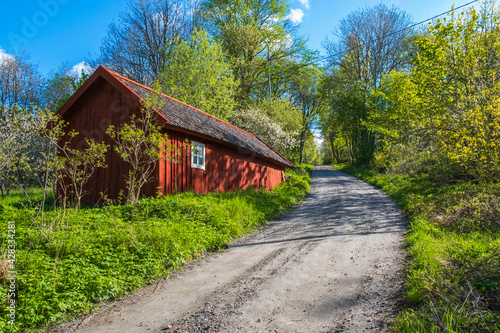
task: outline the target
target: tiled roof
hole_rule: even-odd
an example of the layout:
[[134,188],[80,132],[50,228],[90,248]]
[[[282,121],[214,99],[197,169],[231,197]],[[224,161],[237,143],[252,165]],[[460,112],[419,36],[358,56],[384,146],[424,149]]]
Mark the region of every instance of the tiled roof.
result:
[[[158,112],[168,120],[168,124],[177,127],[193,132],[205,135],[244,149],[275,161],[290,168],[295,166],[256,136],[239,128],[188,105],[163,94],[161,95],[162,107]],[[142,99],[145,100],[153,91],[149,88],[117,74],[113,72],[109,72],[114,76]]]

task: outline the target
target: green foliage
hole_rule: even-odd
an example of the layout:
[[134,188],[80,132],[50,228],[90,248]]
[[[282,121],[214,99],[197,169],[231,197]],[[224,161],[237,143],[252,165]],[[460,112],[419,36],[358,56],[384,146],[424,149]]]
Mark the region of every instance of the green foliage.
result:
[[[371,162],[374,154],[378,147],[377,139],[379,135],[376,130],[365,125],[372,107],[371,94],[380,87],[383,75],[395,70],[405,70],[409,62],[409,56],[412,45],[412,30],[408,28],[411,22],[408,14],[395,7],[388,7],[382,4],[372,7],[367,7],[353,12],[341,21],[338,27],[333,33],[336,41],[326,41],[325,45],[329,54],[331,72],[326,87],[326,92],[330,101],[329,109],[322,115],[323,135],[329,139],[337,162],[341,160],[342,150],[336,147],[345,147],[350,162],[361,165]],[[335,145],[340,139],[345,142]]]
[[[329,138],[330,142],[337,142],[337,147],[346,147],[348,157],[351,162],[360,165],[370,162],[375,150],[375,133],[363,124],[368,115],[368,99],[366,90],[360,82],[348,82],[346,77],[341,69],[332,75],[325,84],[325,88],[329,103],[329,108],[325,109],[321,114],[321,119],[323,135]],[[336,152],[340,160],[340,153],[336,147]]]
[[312,177],[312,170],[314,166],[315,165],[307,164],[297,164],[292,170],[288,171],[287,170],[287,174],[295,174],[301,176],[305,176]]
[[[473,177],[478,181],[498,180],[500,173],[498,166],[500,162],[500,117],[498,103],[500,99],[500,87],[497,81],[497,70],[500,60],[499,26],[500,16],[498,9],[488,2],[483,2],[480,14],[473,8],[466,12],[450,14],[448,18],[440,19],[430,25],[426,33],[416,40],[417,49],[410,72],[387,72],[378,90],[372,93],[373,102],[368,119],[364,124],[369,128],[381,134],[380,142],[383,153],[389,157],[389,162],[402,157],[401,163],[411,162],[425,154],[435,156],[435,164],[440,164],[447,177],[465,178]],[[404,156],[390,156],[403,150],[400,145],[407,146],[405,151],[414,152]]]
[[[326,100],[325,96],[322,92],[322,87],[324,76],[324,70],[315,65],[304,65],[291,80],[290,89],[291,98],[294,105],[300,113],[301,117],[301,122],[299,138],[300,147],[298,163],[310,163],[315,160],[315,157],[309,156],[309,160],[305,161],[305,150],[307,139],[311,140],[310,130],[313,124],[316,120],[319,114],[326,106]],[[318,148],[315,148],[314,155],[316,154]]]
[[168,141],[167,136],[157,124],[157,114],[155,110],[161,108],[161,103],[158,83],[156,83],[155,90],[156,92],[148,96],[143,104],[139,115],[133,114],[129,122],[125,122],[117,129],[112,125],[107,128],[106,132],[115,142],[114,149],[123,160],[130,165],[130,169],[127,175],[125,175],[127,191],[126,198],[127,203],[135,204],[139,200],[142,187],[147,183],[153,181],[153,173],[157,162],[162,158],[174,160],[177,155],[179,147],[175,147]]
[[[136,205],[122,205],[97,208],[68,209],[64,212],[56,209],[45,211],[46,224],[32,224],[31,210],[10,204],[8,198],[0,202],[0,242],[3,254],[7,246],[7,221],[16,221],[16,261],[18,298],[16,304],[16,327],[7,324],[5,303],[0,308],[0,329],[4,332],[15,332],[33,329],[62,321],[95,308],[98,301],[116,299],[143,286],[169,274],[171,270],[180,269],[185,262],[197,259],[203,252],[224,249],[231,240],[249,232],[297,204],[309,192],[309,177],[292,174],[290,179],[271,191],[249,188],[244,191],[199,195],[191,193],[184,193],[166,196],[160,199],[154,198],[139,200]],[[5,299],[7,282],[0,277],[0,293]]]
[[177,44],[167,57],[167,62],[165,67],[159,75],[162,87],[165,93],[190,105],[224,120],[230,116],[234,106],[233,94],[236,86],[230,66],[226,62],[221,45],[216,42],[203,30],[195,30],[189,41],[174,42]]
[[49,109],[55,113],[65,104],[76,90],[85,83],[89,76],[82,68],[82,70],[78,78],[78,73],[74,73],[68,68],[66,64],[60,66],[57,72],[50,77],[44,88],[45,107]]
[[453,162],[480,178],[497,177],[498,173],[500,138],[500,130],[498,101],[500,92],[496,77],[496,70],[500,61],[499,25],[500,15],[497,10],[492,10],[488,15],[481,18],[473,8],[467,12],[441,20],[429,28],[429,35],[418,40],[419,52],[415,60],[414,78],[418,88],[418,106],[426,113],[421,117],[422,127],[431,128],[429,135],[443,153]]
[[408,249],[411,259],[406,273],[407,279],[405,298],[407,304],[393,326],[394,332],[497,332],[500,319],[500,223],[500,205],[498,200],[499,184],[493,183],[480,185],[471,183],[450,184],[438,186],[433,177],[426,174],[379,174],[368,167],[360,168],[348,168],[341,166],[340,168],[381,188],[394,198],[409,215],[410,225],[410,232],[407,237]]

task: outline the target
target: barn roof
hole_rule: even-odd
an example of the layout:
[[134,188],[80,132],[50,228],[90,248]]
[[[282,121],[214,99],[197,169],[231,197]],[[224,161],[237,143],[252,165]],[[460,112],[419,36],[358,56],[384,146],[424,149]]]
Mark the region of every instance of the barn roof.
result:
[[[290,168],[294,168],[294,165],[255,135],[248,132],[195,108],[179,101],[164,94],[160,94],[162,105],[157,111],[166,121],[168,127],[177,128],[189,132],[197,133],[203,136],[216,139],[216,140],[258,155],[272,161]],[[112,72],[101,66],[96,71],[82,87],[74,95],[82,95],[90,86],[92,82],[102,77],[108,81],[123,92],[123,88],[131,92],[142,100],[145,100],[149,95],[155,93],[149,87],[142,85],[116,73]],[[61,116],[75,102],[78,96],[73,96],[58,112]]]

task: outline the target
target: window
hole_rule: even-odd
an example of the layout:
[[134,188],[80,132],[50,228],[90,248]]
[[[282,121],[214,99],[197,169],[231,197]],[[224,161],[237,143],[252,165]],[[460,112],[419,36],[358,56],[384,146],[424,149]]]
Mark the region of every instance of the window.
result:
[[191,155],[191,167],[200,169],[205,170],[205,144],[200,143],[193,141],[190,143],[192,144]]

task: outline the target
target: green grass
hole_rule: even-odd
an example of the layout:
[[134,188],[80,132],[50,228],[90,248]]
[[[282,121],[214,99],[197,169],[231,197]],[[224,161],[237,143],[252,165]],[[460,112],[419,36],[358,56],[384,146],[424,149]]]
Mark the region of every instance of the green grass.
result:
[[[0,196],[0,205],[6,205],[15,207],[20,208],[28,208],[32,205],[38,205],[43,199],[43,190],[40,188],[28,189],[29,200],[23,191],[15,189],[10,190],[9,195]],[[53,192],[47,195],[46,200],[47,204],[53,201]]]
[[22,204],[24,199],[18,197],[16,202],[7,197],[0,201],[0,242],[4,254],[8,244],[8,221],[14,221],[16,226],[16,261],[17,279],[16,326],[8,324],[7,292],[9,283],[2,277],[0,288],[0,332],[30,331],[66,320],[95,308],[99,301],[116,299],[143,286],[169,274],[173,270],[181,268],[184,263],[195,259],[205,252],[223,249],[230,242],[241,235],[247,233],[296,205],[308,193],[310,178],[306,176],[292,175],[290,179],[272,191],[248,189],[244,191],[199,195],[187,193],[166,196],[160,199],[142,199],[135,208],[125,205],[90,208],[83,208],[78,212],[73,209],[61,210],[47,207],[43,222],[39,217],[33,223],[33,212]]
[[406,291],[404,296],[405,306],[393,326],[393,332],[500,332],[500,203],[499,199],[500,185],[495,183],[485,184],[476,184],[464,181],[451,184],[440,184],[426,174],[406,175],[392,175],[376,173],[368,167],[355,168],[344,164],[336,167],[381,188],[396,200],[409,216],[410,231],[407,237],[408,249],[411,258],[406,273]]

